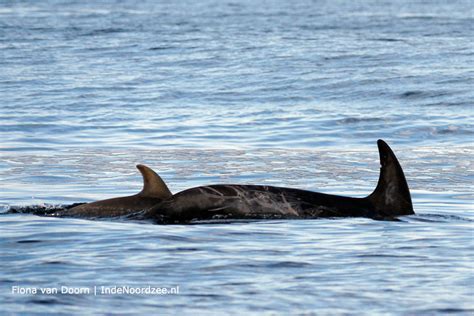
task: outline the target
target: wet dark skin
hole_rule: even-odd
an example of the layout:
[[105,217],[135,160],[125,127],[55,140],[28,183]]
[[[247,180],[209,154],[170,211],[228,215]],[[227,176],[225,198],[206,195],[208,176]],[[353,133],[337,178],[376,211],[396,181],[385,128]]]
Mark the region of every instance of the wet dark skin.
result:
[[378,140],[378,146],[380,155],[381,169],[378,185],[372,194],[363,198],[357,198],[326,194],[292,188],[252,185],[212,185],[193,188],[177,193],[170,199],[164,200],[145,213],[145,217],[154,219],[160,223],[184,223],[193,220],[226,219],[316,218],[327,217],[367,217],[375,219],[391,220],[397,216],[414,214],[410,193],[404,174],[398,161],[390,147],[384,141]]
[[327,194],[293,188],[255,185],[218,184],[191,188],[180,192],[173,195],[164,182],[154,171],[143,165],[136,166],[143,175],[144,183],[143,191],[135,195],[110,199],[79,205],[63,212],[58,215],[94,218],[120,216],[140,213],[133,218],[138,219],[152,219],[157,223],[166,224],[218,219],[269,219],[276,218],[301,219],[331,217],[366,217],[375,219],[390,220],[394,219],[398,216],[414,214],[410,193],[403,171],[396,157],[390,147],[382,140],[377,140],[381,164],[379,180],[375,190],[365,198],[358,198]]

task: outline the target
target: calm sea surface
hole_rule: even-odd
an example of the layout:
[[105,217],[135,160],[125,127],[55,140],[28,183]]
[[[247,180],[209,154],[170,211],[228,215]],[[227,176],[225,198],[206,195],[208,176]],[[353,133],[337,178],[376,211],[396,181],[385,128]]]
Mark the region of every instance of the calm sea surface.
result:
[[[374,314],[425,315],[474,313],[474,110],[474,6],[472,1],[248,1],[7,1],[0,1],[0,314],[8,314],[253,314]],[[400,222],[383,222],[360,218],[234,222],[229,224],[177,225],[163,226],[123,220],[102,221],[41,217],[29,213],[11,214],[11,208],[28,207],[32,210],[137,193],[141,187],[141,178],[134,164],[144,163],[158,171],[173,192],[199,185],[215,183],[268,184],[362,197],[375,189],[379,166],[376,139],[385,139],[398,155],[411,189],[416,215],[403,218]],[[179,288],[178,295],[102,293],[103,288],[128,288]],[[85,290],[80,294],[61,294],[62,287]],[[58,293],[42,293],[41,289],[58,289]]]

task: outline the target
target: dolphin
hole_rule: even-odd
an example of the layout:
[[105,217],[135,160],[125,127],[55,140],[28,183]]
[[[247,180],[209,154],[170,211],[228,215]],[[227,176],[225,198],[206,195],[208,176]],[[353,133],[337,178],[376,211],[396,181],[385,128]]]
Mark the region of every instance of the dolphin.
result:
[[366,197],[358,198],[327,194],[293,188],[258,185],[219,184],[196,187],[185,190],[163,199],[142,214],[143,218],[151,219],[160,224],[180,223],[188,223],[192,221],[203,221],[217,219],[268,219],[275,218],[302,219],[328,217],[365,217],[382,220],[396,220],[397,216],[414,214],[410,191],[402,169],[395,155],[389,146],[382,140],[377,141],[381,165],[379,179],[375,190]]
[[171,193],[166,185],[159,175],[155,173],[152,169],[144,165],[140,164],[136,166],[142,175],[144,184],[143,185],[143,189],[137,194],[130,196],[120,197],[103,200],[79,205],[63,211],[55,215],[62,216],[87,217],[113,217],[131,214],[131,213],[148,209],[162,201],[172,197]]

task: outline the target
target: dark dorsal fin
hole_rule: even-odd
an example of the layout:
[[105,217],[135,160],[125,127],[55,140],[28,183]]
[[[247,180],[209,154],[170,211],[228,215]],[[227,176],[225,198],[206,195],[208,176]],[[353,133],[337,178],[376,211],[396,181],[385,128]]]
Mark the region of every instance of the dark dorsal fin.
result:
[[159,198],[164,200],[172,197],[172,194],[165,183],[158,174],[154,172],[150,167],[140,164],[135,167],[142,173],[144,183],[143,188],[139,195],[146,197]]
[[394,216],[414,214],[409,188],[402,169],[395,155],[389,146],[384,141],[379,139],[377,143],[379,151],[381,168],[377,186],[373,193],[368,196],[376,211],[378,216]]

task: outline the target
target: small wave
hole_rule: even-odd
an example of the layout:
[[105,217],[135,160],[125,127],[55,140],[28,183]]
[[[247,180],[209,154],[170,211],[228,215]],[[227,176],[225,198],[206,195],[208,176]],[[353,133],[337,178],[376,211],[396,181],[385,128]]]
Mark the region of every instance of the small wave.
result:
[[302,268],[306,267],[311,266],[311,264],[306,262],[286,261],[283,261],[281,262],[277,262],[266,265],[266,267],[271,268]]
[[404,42],[406,41],[402,39],[390,38],[374,38],[373,41],[391,42]]
[[90,36],[105,35],[113,33],[118,33],[127,32],[127,30],[122,28],[106,28],[102,29],[97,29],[84,34],[82,35],[86,36]]
[[433,214],[424,214],[420,215],[416,215],[410,216],[410,219],[415,221],[424,222],[435,222],[439,223],[448,222],[474,222],[474,220],[468,218],[455,215]]
[[431,91],[412,90],[404,92],[399,96],[402,98],[412,99],[425,98],[436,98],[444,96],[450,95],[453,93],[448,91],[443,90]]
[[474,134],[474,132],[470,130],[464,129],[460,129],[459,127],[455,126],[450,126],[447,128],[441,129],[436,132],[439,134],[465,134],[467,135]]
[[434,106],[451,107],[465,107],[463,106],[471,107],[472,105],[471,103],[467,102],[433,102],[435,103],[431,103],[423,104],[423,106]]
[[165,50],[174,49],[177,47],[171,46],[155,46],[157,47],[153,47],[149,48],[149,50],[154,51],[161,50]]
[[347,118],[341,119],[336,121],[337,124],[354,124],[366,122],[379,122],[384,120],[380,118],[370,117],[349,117]]
[[471,316],[474,312],[474,309],[465,308],[467,309],[459,308],[440,308],[436,309],[430,309],[420,310],[414,313],[415,314],[425,315],[438,314],[452,314],[467,313]]
[[396,258],[415,259],[427,259],[427,257],[426,256],[406,255],[385,254],[361,254],[363,255],[359,255],[356,257],[363,258]]

